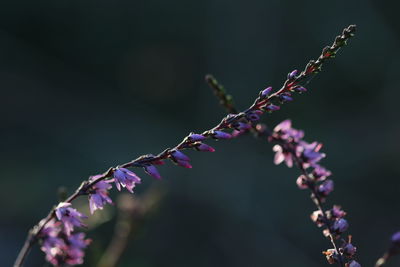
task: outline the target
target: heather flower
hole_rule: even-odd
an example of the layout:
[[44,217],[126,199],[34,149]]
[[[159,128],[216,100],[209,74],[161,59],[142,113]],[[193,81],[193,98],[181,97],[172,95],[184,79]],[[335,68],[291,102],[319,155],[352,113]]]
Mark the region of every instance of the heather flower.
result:
[[79,212],[75,209],[70,207],[72,203],[60,202],[55,211],[56,216],[58,220],[62,221],[64,226],[64,231],[67,236],[69,236],[74,229],[74,227],[83,227],[85,226],[81,221],[82,218],[86,218],[88,217]]
[[59,237],[61,230],[61,222],[57,222],[54,220],[50,220],[44,227],[38,236],[42,239],[41,250],[45,253],[45,257],[47,261],[54,265],[58,265],[61,263],[60,260],[64,250],[66,249],[66,245],[63,239]]
[[171,154],[171,159],[178,165],[182,167],[188,168],[192,168],[192,166],[189,162],[190,158],[188,157],[183,153],[178,150],[174,150]]
[[341,249],[342,253],[347,256],[350,257],[354,256],[356,252],[356,248],[353,244],[349,243],[346,243]]
[[65,252],[66,256],[65,257],[65,263],[72,265],[82,264],[84,255],[85,255],[84,250],[91,241],[90,239],[85,239],[85,234],[83,233],[76,233],[67,238],[67,242],[68,246]]
[[215,149],[212,147],[204,143],[202,143],[198,142],[200,143],[195,143],[195,144],[194,148],[199,151],[210,152],[215,152]]
[[337,234],[340,234],[347,230],[349,226],[347,221],[344,219],[342,218],[335,221],[332,227],[332,231]]
[[306,189],[308,188],[307,177],[303,175],[301,175],[297,178],[296,183],[300,189]]
[[351,262],[347,263],[346,262],[346,267],[361,267],[361,266],[357,261],[353,260]]
[[276,105],[272,104],[268,104],[270,105],[266,105],[266,106],[262,108],[269,112],[276,111],[280,109],[280,107]]
[[174,150],[171,154],[171,155],[174,160],[188,161],[191,159],[183,153],[178,150]]
[[324,180],[331,175],[331,172],[323,167],[317,164],[314,167],[313,171],[311,173],[312,177],[317,181],[322,181]]
[[91,192],[89,194],[89,206],[91,214],[93,214],[95,210],[99,209],[103,209],[103,206],[108,203],[111,204],[112,202],[111,198],[109,196],[108,190],[112,188],[111,184],[105,181],[100,181],[93,185]]
[[326,180],[321,185],[320,184],[318,188],[318,192],[321,196],[325,196],[324,197],[330,194],[334,189],[334,184],[332,180]]
[[136,174],[129,170],[125,168],[118,168],[114,170],[114,181],[118,190],[120,191],[121,190],[121,186],[126,188],[126,189],[132,193],[133,193],[133,188],[135,187],[136,183],[141,183],[141,180]]
[[283,102],[288,101],[293,101],[293,98],[288,94],[282,94],[279,96],[281,101]]
[[338,219],[343,218],[346,214],[346,212],[342,210],[340,206],[336,205],[334,205],[332,209],[327,211],[327,217],[330,219]]
[[285,149],[280,145],[276,145],[273,147],[273,151],[276,152],[274,159],[274,163],[277,165],[278,165],[284,161],[289,168],[293,166],[293,157],[291,152]]
[[321,153],[318,151],[322,148],[322,144],[317,142],[310,143],[310,144],[304,141],[300,141],[298,146],[297,147],[297,153],[301,154],[303,159],[303,164],[305,168],[316,165],[321,159],[325,157],[325,153]]
[[240,131],[244,131],[250,129],[252,127],[251,124],[247,123],[239,122],[234,125],[233,126],[236,130]]
[[280,139],[284,141],[292,141],[298,142],[304,137],[304,133],[302,130],[298,130],[291,127],[291,120],[284,120],[276,126],[275,127],[273,131],[278,137]]
[[272,87],[268,87],[264,89],[261,93],[261,97],[265,98],[266,97],[271,93],[273,88]]
[[288,74],[288,79],[291,80],[295,78],[296,78],[296,77],[298,74],[298,70],[294,70]]
[[299,93],[302,93],[307,91],[307,89],[301,86],[297,86],[293,88],[293,90]]
[[391,242],[396,245],[399,246],[400,246],[400,231],[395,233],[391,236]]
[[206,139],[206,137],[202,135],[198,134],[191,133],[188,137],[191,141],[201,141],[205,139]]
[[310,216],[311,220],[315,223],[316,223],[318,227],[324,226],[325,222],[322,212],[319,210],[317,210],[313,212]]
[[218,139],[230,139],[232,136],[228,133],[221,131],[213,131],[213,138]]
[[144,169],[146,173],[152,176],[157,179],[161,179],[161,176],[158,171],[156,167],[152,165],[148,165],[150,166],[145,166]]

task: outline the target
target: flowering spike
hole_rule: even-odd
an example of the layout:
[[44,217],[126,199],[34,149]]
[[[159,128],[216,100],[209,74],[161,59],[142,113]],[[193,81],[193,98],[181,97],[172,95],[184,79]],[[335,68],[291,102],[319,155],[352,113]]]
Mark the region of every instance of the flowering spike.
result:
[[158,171],[156,167],[152,165],[148,165],[150,166],[145,166],[144,169],[146,173],[152,176],[157,179],[161,179],[161,176]]

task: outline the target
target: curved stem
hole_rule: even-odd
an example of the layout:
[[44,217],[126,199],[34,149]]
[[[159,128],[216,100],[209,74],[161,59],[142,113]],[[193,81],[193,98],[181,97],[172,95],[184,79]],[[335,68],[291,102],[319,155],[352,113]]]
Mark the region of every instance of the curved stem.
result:
[[[203,132],[202,135],[209,138],[214,136],[214,131],[232,128],[232,124],[239,122],[241,120],[248,120],[246,117],[255,111],[260,111],[265,112],[265,107],[273,102],[279,101],[282,94],[294,90],[304,80],[319,72],[323,63],[334,55],[341,47],[345,45],[347,40],[352,37],[356,29],[355,25],[351,25],[344,29],[342,34],[337,36],[333,44],[329,47],[325,47],[317,60],[311,60],[300,74],[293,77],[288,77],[281,88],[274,93],[268,96],[262,96],[262,90],[251,106],[247,109],[234,115],[229,115],[222,119],[222,121],[214,127]],[[155,156],[151,155],[143,155],[134,160],[118,166],[110,168],[102,174],[91,177],[86,181],[84,181],[81,185],[65,202],[69,203],[81,195],[87,195],[90,188],[97,183],[107,178],[111,177],[115,169],[119,167],[129,168],[130,167],[143,167],[160,161],[169,158],[174,150],[179,150],[193,147],[195,141],[186,136],[181,142],[172,149],[168,148],[162,152]],[[48,222],[55,217],[55,211],[56,207],[53,207],[46,218],[42,220],[35,226],[31,230],[20,252],[14,265],[16,267],[22,266],[31,247],[36,243],[39,233]]]

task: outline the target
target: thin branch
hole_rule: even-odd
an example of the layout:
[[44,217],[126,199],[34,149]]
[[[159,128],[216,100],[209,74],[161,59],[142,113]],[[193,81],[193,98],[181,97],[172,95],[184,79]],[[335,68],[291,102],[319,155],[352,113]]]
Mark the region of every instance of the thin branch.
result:
[[[332,45],[324,48],[317,60],[311,60],[300,74],[296,72],[291,72],[281,88],[273,94],[265,94],[265,90],[260,91],[259,95],[251,106],[247,109],[234,115],[230,114],[224,118],[214,127],[201,133],[204,137],[218,139],[217,131],[225,130],[235,128],[236,125],[242,121],[248,122],[258,120],[259,115],[265,112],[272,112],[279,109],[278,103],[285,102],[292,92],[300,92],[301,87],[300,83],[306,79],[309,78],[319,72],[324,62],[328,59],[333,57],[340,48],[344,46],[349,38],[353,36],[356,29],[356,25],[351,25],[344,29],[342,34],[337,37]],[[148,166],[169,158],[172,158],[172,154],[176,151],[191,148],[195,148],[198,143],[193,139],[191,139],[189,134],[177,145],[173,148],[167,148],[162,152],[155,156],[150,154],[141,156],[131,161],[115,167],[112,167],[102,174],[90,177],[88,180],[83,182],[80,186],[65,202],[70,203],[78,197],[84,195],[88,195],[90,189],[97,183],[108,178],[111,178],[115,170],[119,168],[142,167]],[[28,236],[18,256],[14,265],[16,267],[22,266],[31,247],[37,242],[37,238],[40,232],[43,228],[51,219],[55,218],[55,213],[56,207],[53,207],[49,214],[36,225],[29,232]]]

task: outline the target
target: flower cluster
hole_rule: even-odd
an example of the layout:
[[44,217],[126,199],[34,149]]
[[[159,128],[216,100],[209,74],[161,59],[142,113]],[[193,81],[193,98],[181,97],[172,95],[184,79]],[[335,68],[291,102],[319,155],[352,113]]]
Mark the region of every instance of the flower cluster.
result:
[[357,267],[362,266],[354,260],[356,249],[351,242],[351,236],[338,248],[335,242],[348,229],[349,225],[347,221],[344,217],[347,213],[342,210],[340,206],[335,205],[329,210],[323,210],[322,205],[325,201],[327,196],[334,190],[334,183],[329,177],[333,174],[319,163],[326,155],[321,152],[322,144],[317,142],[309,143],[303,140],[304,132],[293,128],[290,120],[285,120],[276,126],[268,138],[270,142],[275,143],[273,150],[275,153],[274,163],[278,164],[285,162],[288,167],[295,165],[301,170],[301,174],[297,179],[296,183],[300,189],[309,189],[312,193],[312,198],[318,209],[311,214],[311,219],[319,227],[323,227],[323,234],[330,239],[334,248],[328,250],[323,252],[330,264],[335,263],[339,263],[343,265],[346,259],[345,267]]
[[[85,239],[85,233],[77,233],[73,234],[66,232],[61,221],[56,221],[53,219],[47,223],[40,233],[39,237],[41,240],[41,250],[45,253],[45,257],[47,261],[56,266],[59,266],[65,264],[72,265],[83,264],[84,250],[91,241],[90,239]],[[74,215],[69,217],[73,217],[78,220]]]

